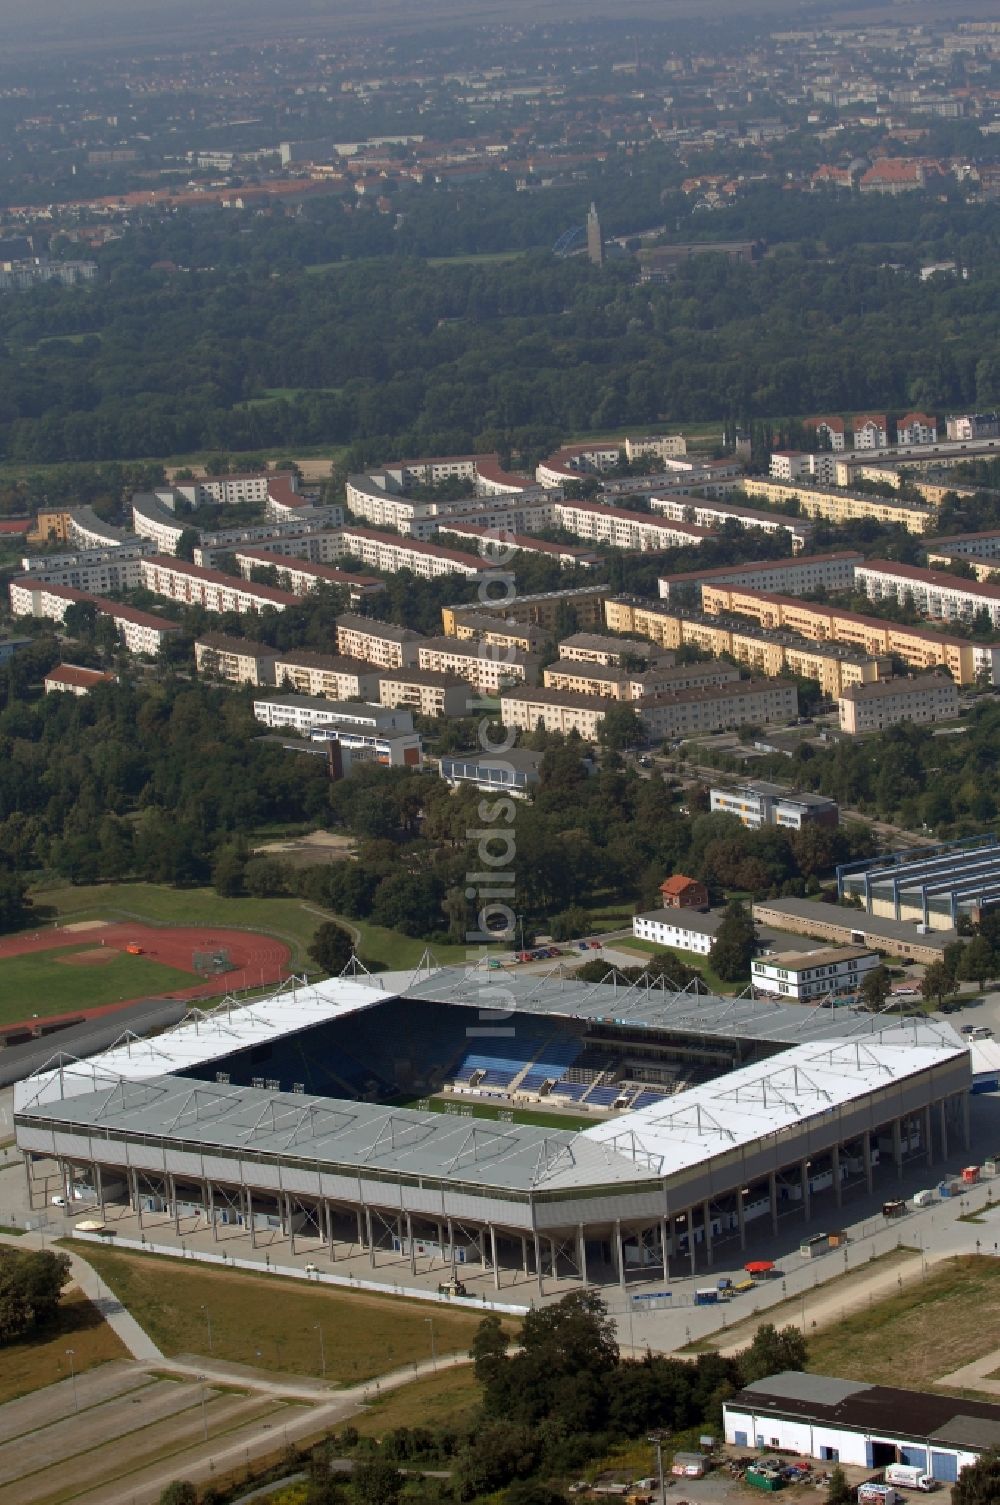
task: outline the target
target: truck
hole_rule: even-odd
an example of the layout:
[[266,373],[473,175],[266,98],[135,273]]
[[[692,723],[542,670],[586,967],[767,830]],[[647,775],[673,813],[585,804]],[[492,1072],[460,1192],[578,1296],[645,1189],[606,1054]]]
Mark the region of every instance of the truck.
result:
[[859,1505],[902,1505],[902,1498],[892,1486],[888,1484],[870,1482],[861,1485],[858,1489],[857,1494]]
[[935,1479],[916,1466],[899,1463],[894,1463],[885,1468],[885,1480],[886,1484],[902,1488],[929,1492],[935,1488]]

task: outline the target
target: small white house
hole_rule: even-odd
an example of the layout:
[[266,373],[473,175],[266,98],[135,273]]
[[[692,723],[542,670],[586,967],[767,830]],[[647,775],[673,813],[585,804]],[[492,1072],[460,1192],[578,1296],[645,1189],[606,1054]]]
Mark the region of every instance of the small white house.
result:
[[834,947],[805,952],[789,952],[757,959],[752,963],[752,982],[757,991],[778,995],[790,1001],[816,1001],[831,995],[856,993],[866,975],[880,964],[879,953],[858,947]]
[[708,956],[714,943],[715,934],[722,922],[722,912],[702,914],[689,909],[676,910],[661,909],[633,917],[634,937],[672,948]]

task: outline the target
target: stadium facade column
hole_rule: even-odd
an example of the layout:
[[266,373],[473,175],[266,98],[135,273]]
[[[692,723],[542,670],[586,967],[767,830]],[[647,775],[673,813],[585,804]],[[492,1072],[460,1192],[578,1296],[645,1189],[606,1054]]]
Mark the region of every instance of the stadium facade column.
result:
[[535,1265],[538,1292],[540,1296],[544,1295],[540,1240],[537,1231],[533,1233]]
[[171,1172],[167,1177],[175,1234],[177,1237],[180,1233],[179,1224],[179,1210],[176,1189],[176,1178]]
[[452,1282],[456,1277],[456,1264],[454,1234],[453,1223],[450,1215],[447,1219],[447,1228],[449,1252],[449,1262]]
[[714,1263],[713,1254],[713,1248],[710,1201],[706,1199],[702,1205],[702,1212],[705,1235],[706,1259],[707,1268],[711,1269]]
[[370,1266],[374,1268],[376,1263],[375,1254],[375,1248],[370,1207],[366,1204],[363,1208],[365,1228],[368,1244]]
[[554,1239],[548,1239],[549,1245],[551,1270],[553,1279],[558,1279],[558,1274],[557,1268],[558,1260],[557,1247]]
[[769,1195],[772,1229],[772,1233],[776,1235],[778,1230],[778,1206],[776,1173],[773,1169],[769,1174]]
[[688,1207],[684,1214],[686,1226],[692,1279],[696,1275],[697,1261],[692,1208]]
[[295,1235],[293,1219],[292,1199],[290,1193],[284,1193],[283,1196],[285,1221],[290,1244],[290,1252],[293,1258],[296,1252],[295,1247]]
[[355,1209],[357,1228],[357,1241],[359,1249],[363,1251],[365,1247],[361,1206],[359,1205]]
[[204,1183],[204,1199],[212,1231],[213,1242],[218,1242],[218,1229],[214,1203],[214,1188],[210,1179],[206,1179]]
[[810,1167],[810,1160],[803,1158],[799,1162],[800,1181],[804,1218],[804,1222],[809,1222],[811,1218],[811,1203],[809,1171]]
[[586,1243],[583,1224],[581,1221],[577,1226],[578,1259],[580,1278],[583,1285],[587,1285],[587,1264]]
[[407,1211],[405,1216],[406,1222],[406,1234],[409,1256],[410,1271],[412,1275],[416,1275],[416,1259],[415,1244],[413,1236],[412,1219],[411,1214]]
[[746,1250],[746,1224],[744,1194],[744,1188],[737,1188],[737,1213],[739,1240],[741,1252]]
[[106,1219],[106,1211],[103,1184],[103,1179],[100,1164],[94,1160],[93,1166],[95,1185],[102,1221]]
[[670,1277],[669,1262],[669,1225],[667,1217],[664,1215],[661,1219],[661,1246],[663,1269],[663,1280],[668,1283]]
[[840,1156],[840,1146],[838,1142],[831,1149],[831,1165],[835,1203],[838,1208],[842,1205],[842,1190],[840,1170],[841,1163]]
[[34,1200],[34,1189],[32,1173],[32,1157],[30,1152],[24,1151],[23,1157],[26,1179],[26,1186],[28,1205],[28,1211],[33,1210]]
[[928,1167],[934,1167],[933,1135],[932,1112],[931,1105],[927,1104],[924,1111],[924,1129],[926,1158]]
[[490,1256],[492,1268],[494,1286],[496,1290],[500,1290],[500,1274],[498,1262],[496,1231],[494,1224],[490,1223],[488,1227],[490,1242]]
[[526,1278],[529,1274],[528,1247],[526,1236],[521,1235],[522,1257],[522,1263],[523,1273]]
[[863,1134],[862,1139],[863,1157],[866,1180],[867,1192],[871,1196],[874,1183],[870,1130],[866,1129]]
[[256,1230],[254,1218],[253,1200],[252,1193],[248,1187],[244,1186],[246,1212],[245,1216],[250,1235],[252,1249],[256,1249]]
[[947,1099],[942,1099],[940,1103],[940,1125],[941,1137],[942,1159],[947,1160],[949,1152],[948,1130],[947,1123]]
[[901,1119],[898,1117],[892,1120],[892,1151],[898,1178],[902,1180],[903,1172],[902,1147]]
[[614,1262],[620,1286],[624,1288],[626,1280],[624,1252],[621,1228],[621,1220],[616,1218],[614,1226]]
[[139,1194],[138,1173],[134,1167],[129,1167],[129,1174],[130,1190],[132,1198],[132,1204],[135,1209],[137,1217],[137,1223],[140,1230],[143,1228],[142,1211],[141,1202]]
[[962,1095],[963,1146],[967,1152],[971,1147],[970,1101],[970,1094],[967,1092]]

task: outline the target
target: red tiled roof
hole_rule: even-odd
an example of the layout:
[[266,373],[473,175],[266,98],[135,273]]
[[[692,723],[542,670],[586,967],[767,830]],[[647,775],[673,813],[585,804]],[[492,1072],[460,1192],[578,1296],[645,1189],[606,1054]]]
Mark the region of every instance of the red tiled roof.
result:
[[659,886],[662,893],[680,895],[692,886],[702,887],[699,881],[684,875],[677,874],[666,880]]
[[265,600],[290,606],[300,605],[299,598],[291,593],[273,587],[244,580],[241,576],[234,576],[209,568],[178,559],[174,556],[151,555],[144,558],[141,563],[161,568],[181,577],[235,588],[256,595]]
[[112,673],[70,664],[59,664],[45,675],[45,683],[56,682],[80,688],[90,688],[98,683],[114,681],[116,676]]

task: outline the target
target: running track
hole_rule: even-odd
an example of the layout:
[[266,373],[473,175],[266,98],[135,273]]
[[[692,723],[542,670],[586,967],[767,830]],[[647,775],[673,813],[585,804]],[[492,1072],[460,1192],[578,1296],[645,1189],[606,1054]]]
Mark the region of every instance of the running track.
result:
[[[35,933],[26,932],[0,940],[0,961],[16,956],[68,948],[97,948],[102,945],[123,951],[128,944],[138,944],[149,959],[194,975],[192,953],[226,948],[230,957],[230,969],[208,983],[202,982],[164,996],[182,1000],[215,997],[224,992],[276,983],[290,975],[291,948],[272,936],[235,929],[153,926],[139,922],[99,922],[83,928],[53,927]],[[46,1026],[62,1019],[94,1018],[130,1006],[136,997],[101,1006],[59,1015],[45,1015]]]

